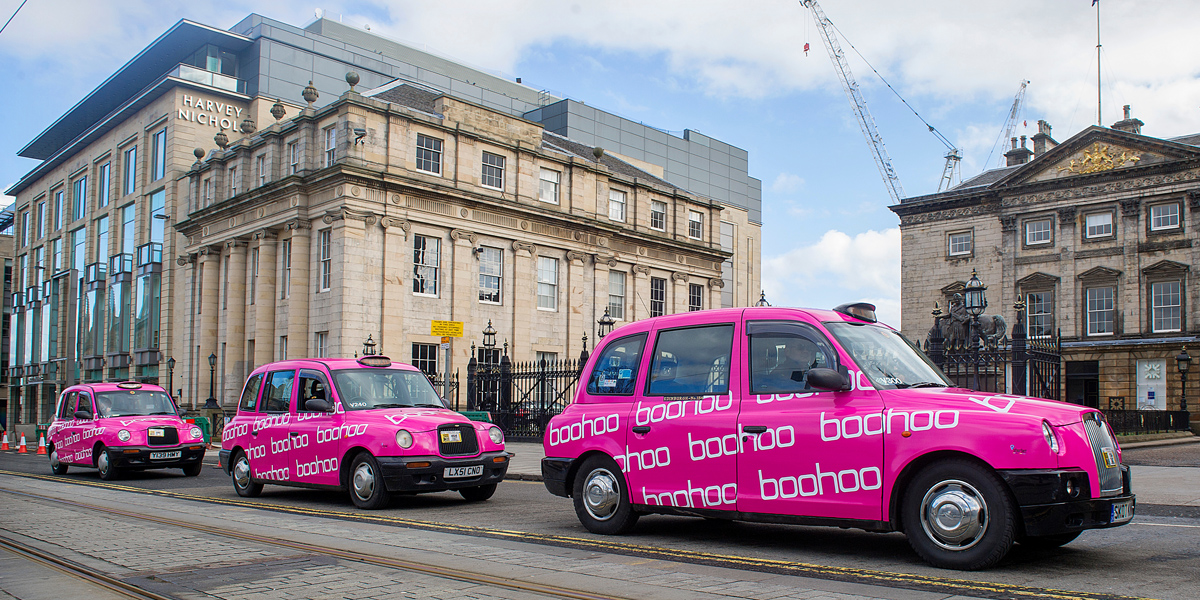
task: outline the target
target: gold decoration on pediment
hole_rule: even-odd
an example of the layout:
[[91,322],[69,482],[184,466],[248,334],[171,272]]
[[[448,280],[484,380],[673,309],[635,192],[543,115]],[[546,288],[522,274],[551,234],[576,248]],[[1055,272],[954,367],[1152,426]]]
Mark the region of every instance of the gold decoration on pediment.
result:
[[1067,172],[1073,174],[1087,174],[1116,169],[1127,165],[1132,166],[1142,159],[1140,155],[1121,148],[1119,155],[1116,149],[1108,145],[1102,145],[1095,141],[1091,147],[1083,151],[1083,159],[1071,159],[1069,165],[1057,168],[1059,173]]

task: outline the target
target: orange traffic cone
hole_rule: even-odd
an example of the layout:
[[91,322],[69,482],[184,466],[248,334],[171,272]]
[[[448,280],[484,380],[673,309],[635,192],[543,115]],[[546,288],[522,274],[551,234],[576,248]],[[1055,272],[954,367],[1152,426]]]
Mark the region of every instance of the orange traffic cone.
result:
[[44,455],[48,453],[46,447],[44,433],[39,440],[39,445],[36,453],[40,455]]
[[3,438],[1,443],[0,441],[0,451],[10,451],[10,446],[7,431],[3,431]]
[[25,436],[22,432],[18,448],[18,453],[28,453]]

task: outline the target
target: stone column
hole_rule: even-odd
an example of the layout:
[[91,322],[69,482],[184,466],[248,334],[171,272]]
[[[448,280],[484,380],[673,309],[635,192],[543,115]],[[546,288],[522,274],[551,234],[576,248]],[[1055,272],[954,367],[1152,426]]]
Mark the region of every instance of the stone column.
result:
[[567,354],[566,358],[578,357],[582,348],[582,335],[592,332],[587,324],[585,316],[591,313],[591,303],[586,301],[585,274],[591,270],[588,264],[590,256],[585,253],[573,250],[566,253],[566,260],[568,272],[568,284],[565,310],[567,315],[566,324],[567,337],[565,347]]
[[513,263],[513,292],[512,296],[513,314],[513,323],[511,335],[513,355],[517,360],[529,360],[533,358],[532,345],[537,336],[533,329],[537,298],[536,261],[537,247],[533,244],[514,240],[512,244],[514,258]]
[[408,250],[407,242],[410,225],[407,220],[393,217],[382,217],[380,223],[383,229],[381,314],[379,343],[392,357],[407,357],[410,353],[402,346],[405,340],[404,331],[406,258]]
[[229,258],[227,279],[228,283],[226,313],[224,370],[226,384],[223,397],[238,398],[247,374],[245,361],[246,321],[245,288],[248,244],[244,240],[237,239],[226,241],[225,248]]
[[629,285],[629,292],[632,298],[630,303],[632,307],[626,320],[633,321],[649,317],[650,294],[649,267],[642,265],[633,265]]
[[725,282],[719,275],[718,277],[708,278],[707,287],[709,291],[708,298],[708,305],[704,308],[722,308],[721,296]]
[[609,273],[617,264],[616,258],[612,256],[598,256],[594,257],[594,278],[593,309],[586,316],[590,321],[587,325],[589,339],[593,348],[601,340],[596,336],[597,326],[597,321],[602,317],[609,303]]
[[255,355],[253,359],[255,366],[272,362],[275,345],[275,308],[277,300],[276,283],[276,272],[278,239],[275,231],[268,229],[262,229],[255,232],[253,236],[259,250],[258,271],[257,282],[255,286],[255,321],[253,328],[255,343]]
[[201,272],[201,287],[199,291],[200,306],[198,318],[198,340],[199,355],[197,359],[196,372],[201,375],[198,379],[199,383],[197,393],[198,398],[207,399],[210,381],[202,375],[210,372],[206,361],[210,355],[216,353],[220,306],[218,293],[220,288],[219,282],[221,254],[219,249],[209,246],[200,248]]
[[288,223],[285,227],[292,232],[291,243],[292,258],[291,263],[291,278],[289,296],[287,359],[307,358],[311,334],[309,330],[309,300],[313,291],[310,280],[312,257],[310,252],[312,227],[310,222],[304,219],[298,219]]
[[684,272],[676,271],[671,274],[673,299],[672,297],[667,305],[671,307],[667,314],[674,314],[688,312],[689,308],[688,304],[689,280],[688,274]]
[[[447,257],[452,273],[449,277],[443,277],[443,282],[451,282],[450,289],[439,290],[439,297],[450,299],[451,313],[450,320],[460,321],[464,322],[464,338],[459,341],[469,348],[472,336],[478,336],[478,332],[483,330],[485,323],[471,323],[472,311],[478,299],[478,266],[474,259],[473,249],[478,236],[473,232],[454,228],[450,233],[452,245]],[[506,337],[511,336],[512,332],[500,332],[498,344]]]

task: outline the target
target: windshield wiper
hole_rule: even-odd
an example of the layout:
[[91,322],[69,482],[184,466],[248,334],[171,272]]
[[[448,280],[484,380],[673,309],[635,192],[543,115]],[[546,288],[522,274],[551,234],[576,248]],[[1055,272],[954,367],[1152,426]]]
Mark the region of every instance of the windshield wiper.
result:
[[156,412],[148,413],[148,416],[157,415],[165,415],[176,414],[171,412],[159,411],[161,412]]
[[413,405],[416,407],[420,407],[443,408],[447,408],[443,405],[439,404],[433,404],[426,403],[422,404],[417,404]]
[[942,387],[947,387],[945,384],[936,382],[919,382],[915,383],[909,384],[903,384],[897,385],[897,389],[919,388]]
[[413,406],[408,404],[394,403],[378,403],[374,404],[372,408],[403,408],[409,407]]

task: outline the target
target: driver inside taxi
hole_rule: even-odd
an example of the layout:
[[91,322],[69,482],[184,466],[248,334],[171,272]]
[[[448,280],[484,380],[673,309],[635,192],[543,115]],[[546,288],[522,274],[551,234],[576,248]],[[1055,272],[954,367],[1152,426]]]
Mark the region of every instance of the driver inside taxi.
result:
[[782,350],[779,363],[768,371],[759,375],[759,380],[755,382],[756,391],[765,392],[783,392],[807,389],[807,372],[817,364],[815,345],[810,341],[803,339],[789,339]]

